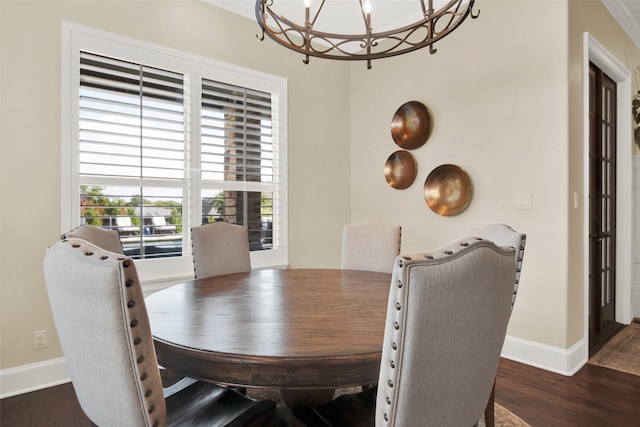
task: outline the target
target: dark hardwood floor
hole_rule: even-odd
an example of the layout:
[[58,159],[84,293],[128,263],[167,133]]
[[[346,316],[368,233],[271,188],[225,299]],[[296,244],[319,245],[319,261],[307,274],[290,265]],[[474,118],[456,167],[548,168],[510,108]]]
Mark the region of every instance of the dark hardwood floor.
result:
[[[601,367],[586,365],[574,376],[568,377],[504,359],[500,363],[496,386],[496,402],[513,412],[533,427],[576,426],[629,427],[640,426],[640,376],[629,375]],[[4,399],[0,402],[0,423],[1,427],[52,426],[70,427],[81,426],[91,426],[90,420],[82,413],[70,383],[47,389]]]
[[91,422],[84,414],[79,404],[71,383],[61,385],[0,400],[0,426],[5,427],[61,427],[92,426]]
[[507,408],[534,427],[573,426],[640,427],[640,377],[588,364],[571,377],[556,374],[511,361],[502,359],[500,365],[496,385],[496,402]]

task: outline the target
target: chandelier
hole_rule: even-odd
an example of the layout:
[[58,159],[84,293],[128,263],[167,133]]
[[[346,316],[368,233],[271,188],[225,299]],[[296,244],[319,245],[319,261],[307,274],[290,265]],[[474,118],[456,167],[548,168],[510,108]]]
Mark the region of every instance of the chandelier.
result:
[[[414,3],[415,12],[410,13],[417,20],[407,25],[400,25],[394,29],[383,28],[377,32],[373,31],[372,14],[377,18],[369,0],[342,0],[342,5],[357,7],[356,22],[351,24],[359,26],[356,31],[339,33],[317,29],[317,22],[320,17],[325,22],[332,20],[325,14],[321,16],[327,0],[315,0],[313,9],[310,0],[256,0],[255,12],[257,21],[261,29],[259,40],[264,40],[265,34],[281,45],[304,55],[303,63],[308,64],[310,56],[336,60],[366,60],[370,70],[372,60],[396,56],[429,46],[431,54],[435,53],[434,43],[451,33],[470,15],[474,20],[480,13],[474,14],[472,10],[475,0],[439,0],[387,1],[386,4]],[[286,11],[291,16],[284,16]],[[329,0],[335,2],[340,0]]]

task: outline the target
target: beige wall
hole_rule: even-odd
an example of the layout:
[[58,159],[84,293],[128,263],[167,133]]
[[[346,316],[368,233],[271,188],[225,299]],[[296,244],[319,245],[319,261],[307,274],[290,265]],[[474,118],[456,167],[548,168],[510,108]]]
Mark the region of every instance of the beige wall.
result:
[[[567,4],[559,1],[478,1],[480,18],[466,21],[457,31],[436,45],[438,52],[432,56],[425,50],[390,61],[375,61],[371,72],[356,66],[351,71],[352,165],[352,216],[354,220],[374,216],[403,226],[402,245],[405,253],[439,246],[455,237],[465,235],[469,229],[491,223],[506,223],[528,235],[519,295],[510,325],[509,335],[562,348],[567,347],[567,183],[568,145],[567,54]],[[423,147],[413,151],[419,166],[417,181],[407,190],[395,190],[387,186],[382,171],[387,157],[397,148],[389,133],[389,125],[396,108],[414,98],[430,107],[434,124],[431,137]],[[467,210],[455,217],[439,217],[427,207],[423,195],[423,185],[430,171],[446,162],[459,165],[470,174],[475,191]],[[532,193],[532,210],[515,210],[515,193]]]
[[[624,62],[640,63],[637,51],[598,1],[484,0],[478,3],[481,18],[469,21],[438,44],[435,56],[424,50],[396,58],[374,61],[372,71],[363,63],[348,64],[314,60],[306,67],[300,57],[268,42],[256,42],[257,24],[195,1],[0,1],[1,28],[2,133],[1,170],[1,353],[0,370],[61,356],[54,334],[41,272],[44,249],[59,235],[60,77],[60,21],[65,20],[286,77],[289,82],[289,201],[290,257],[292,266],[339,266],[342,224],[372,218],[403,225],[403,252],[412,252],[435,247],[466,233],[467,229],[495,222],[504,222],[529,235],[519,296],[509,329],[510,336],[566,350],[583,337],[582,209],[570,209],[570,193],[582,190],[581,107],[578,33],[588,29]],[[430,108],[434,122],[433,133],[425,146],[413,152],[419,163],[418,180],[407,190],[394,190],[387,185],[382,171],[387,157],[397,149],[388,130],[395,109],[408,100],[420,100]],[[429,171],[446,162],[465,167],[473,182],[474,196],[467,210],[457,217],[440,217],[429,210],[424,201],[422,188]],[[50,330],[50,348],[33,352],[30,332],[38,329]],[[533,207],[529,210],[514,209],[515,193],[532,193]],[[314,209],[318,201],[330,202],[330,207]]]
[[[197,1],[0,1],[2,40],[1,51],[2,94],[1,209],[1,369],[47,360],[61,356],[50,313],[41,268],[45,248],[57,239],[60,233],[60,27],[64,20],[285,77],[288,81],[289,105],[289,191],[290,261],[293,266],[339,266],[342,225],[349,221],[349,115],[348,64],[314,60],[313,65],[305,66],[299,56],[278,47],[271,41],[256,41],[258,24]],[[49,330],[49,348],[32,351],[32,330]],[[326,209],[320,204],[325,201],[332,201]]]

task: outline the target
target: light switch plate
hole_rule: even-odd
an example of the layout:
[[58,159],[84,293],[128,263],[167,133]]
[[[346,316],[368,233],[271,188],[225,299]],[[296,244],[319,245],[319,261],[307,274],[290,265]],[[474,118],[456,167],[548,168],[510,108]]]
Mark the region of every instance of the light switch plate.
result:
[[515,208],[518,209],[531,209],[532,207],[532,194],[530,193],[516,193],[515,196]]

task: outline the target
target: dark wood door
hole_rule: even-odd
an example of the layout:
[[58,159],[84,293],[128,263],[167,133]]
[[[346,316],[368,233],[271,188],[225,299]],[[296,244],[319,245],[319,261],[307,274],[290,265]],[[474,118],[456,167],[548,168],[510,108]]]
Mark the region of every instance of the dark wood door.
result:
[[589,172],[589,288],[590,295],[589,330],[589,350],[592,354],[621,326],[615,322],[616,264],[616,93],[616,83],[591,62],[590,70],[589,111],[590,133]]

